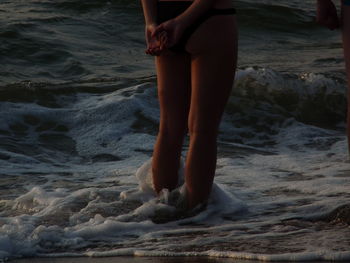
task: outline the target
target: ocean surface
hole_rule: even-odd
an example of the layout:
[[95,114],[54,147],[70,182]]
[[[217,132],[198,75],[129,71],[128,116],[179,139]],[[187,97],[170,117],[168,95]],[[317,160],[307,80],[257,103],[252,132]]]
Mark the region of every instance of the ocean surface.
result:
[[[269,261],[284,260],[298,261],[313,260],[350,260],[350,165],[345,134],[346,84],[340,32],[323,29],[314,23],[314,0],[247,0],[235,1],[240,33],[239,64],[236,74],[236,81],[220,128],[217,171],[213,190],[206,210],[185,218],[173,216],[174,207],[169,204],[167,192],[160,201],[150,192],[148,167],[157,133],[159,110],[156,95],[156,78],[153,58],[145,55],[143,16],[139,1],[133,0],[11,0],[0,2],[0,260],[37,256],[205,256]],[[188,139],[182,152],[185,159]]]

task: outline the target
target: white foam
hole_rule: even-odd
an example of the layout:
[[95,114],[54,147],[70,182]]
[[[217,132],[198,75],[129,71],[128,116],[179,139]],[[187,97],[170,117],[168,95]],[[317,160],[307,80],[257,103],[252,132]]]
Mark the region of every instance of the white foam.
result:
[[[52,167],[32,158],[32,162],[20,154],[11,153],[11,173],[38,171],[45,173],[45,183],[34,181],[41,176],[30,175],[23,184],[29,190],[13,200],[2,200],[0,216],[0,258],[35,255],[56,256],[115,256],[119,255],[150,256],[197,256],[226,257],[267,261],[288,260],[296,261],[313,260],[349,259],[349,249],[342,244],[348,244],[347,238],[350,234],[347,226],[332,226],[298,221],[288,224],[289,220],[326,215],[335,208],[350,201],[348,193],[350,181],[346,175],[350,169],[347,153],[347,144],[344,134],[299,123],[294,120],[286,120],[283,127],[278,127],[279,133],[273,136],[276,146],[252,147],[228,142],[239,131],[245,131],[246,127],[235,128],[228,117],[221,127],[225,132],[220,139],[225,147],[230,147],[235,151],[218,160],[217,175],[207,209],[189,218],[177,219],[161,224],[152,223],[152,219],[162,211],[173,213],[174,207],[169,204],[170,193],[164,191],[163,201],[159,201],[153,190],[150,169],[151,162],[149,158],[156,136],[144,133],[135,133],[131,126],[136,119],[135,112],[139,112],[156,123],[160,116],[153,90],[141,85],[99,96],[78,95],[77,103],[63,109],[47,109],[46,113],[38,106],[17,108],[12,104],[9,110],[17,114],[6,116],[9,122],[17,121],[26,110],[33,110],[45,119],[55,118],[65,123],[70,129],[68,133],[77,143],[78,153],[85,158],[101,153],[109,153],[122,157],[120,161],[95,163],[72,161],[75,157],[63,162],[52,171]],[[327,93],[342,92],[339,85],[323,78],[311,75],[301,79],[286,80],[282,75],[272,71],[248,69],[238,72],[238,92],[244,93],[244,82],[256,81],[256,91],[261,93],[294,88],[300,96],[317,92],[317,85],[327,85]],[[291,247],[303,252],[285,253]],[[257,136],[247,141],[256,143],[260,140]],[[269,248],[276,249],[276,253],[265,252]],[[33,126],[29,131],[29,138],[34,134]],[[259,90],[265,83],[267,88]],[[121,249],[111,249],[115,245]]]
[[150,221],[138,222],[121,222],[110,219],[98,220],[93,219],[88,222],[71,228],[66,228],[65,231],[69,237],[77,237],[85,239],[98,238],[102,239],[107,239],[110,237],[119,237],[125,235],[136,235],[138,236],[154,228],[154,224]]
[[[151,158],[142,165],[136,172],[136,177],[139,183],[139,189],[144,193],[148,193],[154,196],[155,196],[155,192],[153,182],[151,164],[152,166],[152,158]],[[178,173],[178,186],[181,186],[184,182],[184,161],[185,160],[181,159],[180,165]]]
[[334,94],[342,94],[345,96],[346,92],[344,83],[340,83],[321,74],[309,73],[305,73],[298,76],[294,75],[287,76],[280,73],[269,68],[261,68],[257,69],[250,67],[242,70],[238,70],[236,74],[236,85],[243,96],[249,91],[243,86],[248,84],[249,88],[260,88],[260,90],[253,90],[259,94],[264,94],[264,96],[271,96],[273,91],[279,91],[285,94],[291,93],[299,95],[302,101],[302,97],[306,98],[311,95],[319,94],[321,93],[325,95]]
[[[72,249],[86,246],[92,240],[103,242],[123,242],[128,248],[98,252],[91,249],[90,252],[54,254],[58,256],[71,255],[105,256],[122,255],[153,256],[161,255],[174,256],[200,256],[240,258],[270,261],[285,260],[299,261],[308,259],[317,260],[333,258],[347,259],[348,255],[347,251],[337,253],[331,250],[336,242],[331,241],[330,236],[335,238],[344,231],[335,229],[332,233],[327,233],[328,238],[318,247],[325,250],[321,253],[317,252],[304,240],[298,239],[309,250],[301,253],[277,254],[241,253],[215,250],[216,245],[223,241],[235,242],[235,235],[245,243],[249,243],[248,237],[261,241],[279,235],[284,239],[284,230],[292,236],[301,231],[298,227],[286,226],[279,227],[279,220],[301,216],[305,217],[329,212],[333,208],[347,200],[346,195],[342,195],[349,187],[348,177],[336,177],[340,170],[349,169],[349,163],[338,154],[347,148],[345,140],[337,142],[327,151],[314,150],[309,152],[291,151],[288,145],[288,133],[281,133],[281,148],[273,155],[253,154],[246,158],[235,159],[226,157],[218,160],[218,174],[207,209],[193,217],[169,222],[165,224],[154,224],[150,219],[161,209],[171,212],[172,208],[165,203],[159,203],[153,192],[150,170],[151,161],[147,159],[137,172],[138,180],[131,176],[120,177],[121,185],[108,188],[89,188],[73,191],[62,189],[48,192],[38,186],[13,201],[12,209],[29,214],[25,216],[13,216],[5,219],[0,230],[3,240],[0,245],[3,257],[12,257],[18,255],[45,255],[45,247],[53,249],[62,247]],[[193,236],[195,241],[188,240],[176,245],[181,252],[175,253],[170,251],[166,236]],[[118,213],[118,207],[124,207],[123,202],[134,201],[142,202],[127,212]],[[275,212],[275,218],[264,214],[258,219],[248,222],[250,217],[240,221],[240,217],[245,218],[245,214],[250,214],[252,218],[269,210]],[[201,244],[209,250],[202,252],[185,251],[193,244]],[[249,232],[269,223],[276,226],[265,232],[256,230],[254,234]],[[293,143],[303,144],[306,136],[294,136]],[[118,164],[121,170],[131,171],[127,159],[124,165]],[[65,226],[64,212],[70,212],[69,225]],[[276,213],[281,205],[288,208],[285,213],[280,214]],[[134,245],[135,240],[146,245],[147,250]],[[323,236],[313,237],[310,232],[304,237],[321,240]],[[304,199],[310,199],[309,203],[302,205],[296,205]],[[109,210],[116,212],[105,215],[98,213]],[[290,131],[305,133],[305,129],[297,129]],[[329,152],[336,152],[331,158],[326,159]],[[276,196],[264,194],[276,190]],[[123,189],[130,191],[123,197]],[[200,233],[214,233],[206,237]],[[207,227],[194,227],[197,223]],[[334,198],[328,197],[333,194],[340,194]],[[151,243],[156,237],[157,243]],[[285,137],[286,146],[282,145]],[[294,180],[293,176],[301,176]],[[45,221],[50,225],[43,225]],[[227,233],[223,237],[220,233]]]
[[[74,128],[69,133],[76,139],[78,152],[82,155],[89,155],[101,152],[108,152],[123,156],[135,154],[135,148],[151,150],[153,146],[154,137],[146,134],[132,134],[131,126],[135,121],[137,112],[145,112],[151,118],[155,118],[159,113],[154,95],[152,89],[147,89],[148,85],[138,85],[140,86],[131,87],[120,90],[101,96],[97,98],[89,95],[80,95],[79,101],[75,104],[73,110],[77,112],[74,117],[68,120]],[[123,94],[131,94],[127,97]],[[94,138],[93,142],[90,138]]]
[[200,252],[183,252],[161,251],[154,250],[150,251],[146,250],[141,250],[130,248],[124,248],[120,249],[116,249],[107,251],[92,251],[84,253],[80,253],[70,254],[66,253],[48,254],[40,254],[44,257],[69,257],[76,256],[103,257],[134,256],[139,257],[197,257],[222,258],[228,258],[238,260],[252,260],[266,262],[289,262],[324,261],[345,261],[350,260],[350,252],[331,252],[327,251],[307,252],[296,253],[268,254],[263,254],[239,252],[230,252],[211,250]]

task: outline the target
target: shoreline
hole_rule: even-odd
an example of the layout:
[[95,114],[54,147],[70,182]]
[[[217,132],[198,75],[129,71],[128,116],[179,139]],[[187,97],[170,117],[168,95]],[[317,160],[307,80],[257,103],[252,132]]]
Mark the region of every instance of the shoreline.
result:
[[[9,260],[9,262],[18,263],[256,263],[262,261],[254,260],[235,259],[229,258],[224,258],[202,257],[142,257],[123,256],[119,257],[56,257],[43,257],[25,258],[19,259]],[[296,262],[301,263],[333,263],[337,261],[273,261],[269,262],[280,263]]]

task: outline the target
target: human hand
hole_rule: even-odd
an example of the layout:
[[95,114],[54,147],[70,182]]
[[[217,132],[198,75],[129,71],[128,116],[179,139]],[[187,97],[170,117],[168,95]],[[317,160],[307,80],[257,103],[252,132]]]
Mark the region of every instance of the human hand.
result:
[[337,14],[337,10],[334,4],[331,0],[318,0],[317,3],[317,15],[316,19],[317,23],[330,29],[333,30],[340,27],[340,24],[339,19]]
[[167,40],[167,35],[165,31],[161,31],[156,34],[154,34],[155,30],[156,30],[157,26],[156,24],[151,24],[146,26],[146,33],[145,31],[147,48],[146,47],[145,53],[151,55],[156,56],[160,55],[164,48],[164,44]]
[[182,22],[178,20],[175,18],[162,23],[163,24],[158,25],[155,30],[152,34],[152,36],[156,36],[158,34],[162,32],[166,32],[167,36],[163,41],[162,44],[165,48],[169,48],[173,46],[178,43],[182,36],[184,31],[185,27]]

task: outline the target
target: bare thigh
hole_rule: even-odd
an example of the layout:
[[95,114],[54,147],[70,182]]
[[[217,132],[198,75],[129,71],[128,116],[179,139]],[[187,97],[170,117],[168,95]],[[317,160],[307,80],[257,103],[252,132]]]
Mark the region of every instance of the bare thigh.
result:
[[205,203],[210,194],[215,173],[217,155],[216,140],[219,124],[233,85],[236,64],[237,50],[237,36],[234,15],[221,15],[212,17],[202,24],[194,33],[187,43],[186,49],[191,56],[191,100],[188,125],[190,137],[190,145],[188,154],[186,160],[186,187],[189,207],[192,208],[201,203]]
[[165,188],[172,190],[177,186],[178,180],[178,174],[179,164],[183,139],[187,130],[187,123],[190,100],[190,58],[188,54],[182,53],[174,53],[167,51],[156,58],[157,73],[158,79],[158,94],[160,106],[160,124],[159,131],[154,149],[152,163],[153,185],[158,193]]
[[234,15],[218,15],[210,18],[199,27],[190,38],[185,49],[191,54],[191,74],[192,94],[190,111],[189,116],[189,130],[193,132],[215,132],[218,127],[220,120],[231,91],[233,84],[236,66],[237,54],[237,35],[236,20]]
[[187,119],[190,101],[191,87],[190,58],[188,54],[182,53],[175,53],[170,51],[169,50],[156,58],[157,75],[158,83],[158,96],[160,104],[160,112],[161,116],[160,123],[160,131],[173,132],[177,133],[182,130],[186,129]]

